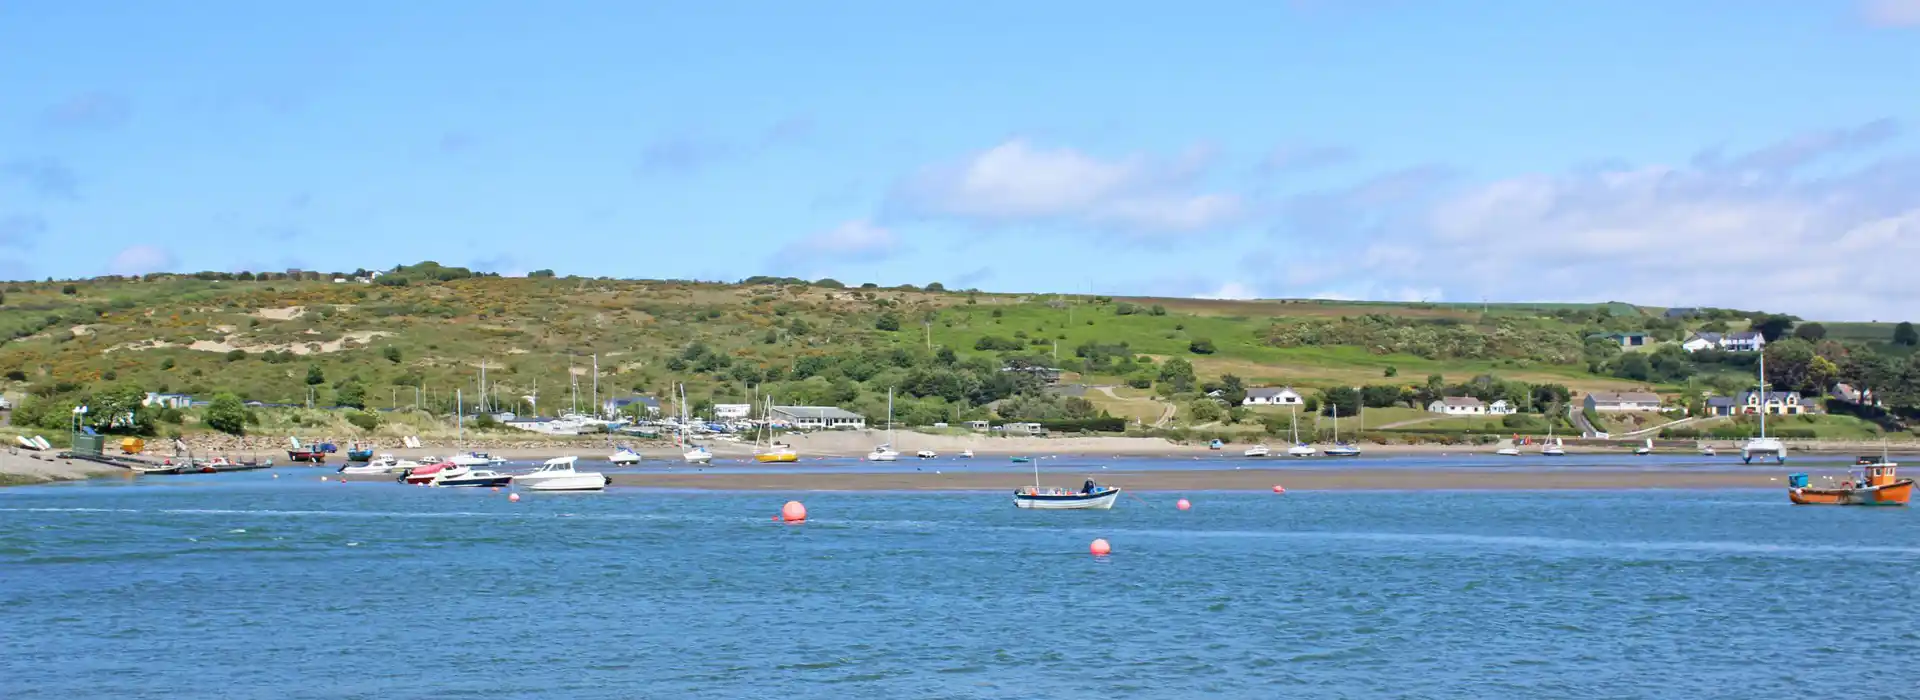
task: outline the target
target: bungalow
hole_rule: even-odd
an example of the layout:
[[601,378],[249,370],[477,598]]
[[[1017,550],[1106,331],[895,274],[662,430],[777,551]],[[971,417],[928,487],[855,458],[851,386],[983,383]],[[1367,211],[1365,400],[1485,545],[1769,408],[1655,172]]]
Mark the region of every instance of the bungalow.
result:
[[1476,397],[1444,397],[1429,403],[1428,410],[1433,413],[1461,416],[1472,415],[1483,415],[1487,413],[1487,405]]
[[846,429],[850,430],[865,429],[866,422],[863,416],[834,407],[802,406],[773,406],[769,410],[772,420],[801,429]]
[[632,405],[639,404],[646,415],[653,416],[661,415],[661,405],[657,398],[644,396],[634,396],[622,398],[611,398],[604,402],[602,415],[619,415],[625,412]]
[[581,425],[578,421],[557,419],[549,417],[525,416],[517,416],[512,420],[503,423],[506,427],[549,435],[567,436],[580,434]]
[[148,392],[142,402],[142,406],[182,409],[187,408],[192,405],[192,396],[184,394]]
[[1503,399],[1499,399],[1489,405],[1487,411],[1488,415],[1509,415],[1516,412],[1516,408],[1509,402]]
[[1716,332],[1699,332],[1694,334],[1682,343],[1682,348],[1689,353],[1707,350],[1717,350],[1723,348],[1724,335]]
[[1626,332],[1624,333],[1598,334],[1588,337],[1604,338],[1616,343],[1623,348],[1635,348],[1648,346],[1648,337],[1645,333],[1637,332]]
[[1650,392],[1591,392],[1584,397],[1584,408],[1598,412],[1658,412],[1661,408],[1661,400],[1658,395]]
[[1778,415],[1796,415],[1809,412],[1808,407],[1803,403],[1799,392],[1767,392],[1763,399],[1759,392],[1749,391],[1741,393],[1738,402],[1740,412],[1749,415],[1763,413]]
[[1738,401],[1735,397],[1716,396],[1707,398],[1706,409],[1707,415],[1719,417],[1724,416],[1731,416],[1736,414]]
[[747,418],[751,412],[751,404],[714,404],[713,409],[714,418],[721,420],[735,420]]
[[1731,352],[1756,352],[1762,350],[1767,342],[1762,334],[1756,331],[1741,331],[1725,334],[1722,339],[1721,349]]
[[1304,404],[1303,397],[1290,387],[1259,387],[1246,389],[1246,395],[1242,402],[1242,406],[1270,405],[1289,406],[1299,406]]
[[1847,383],[1837,383],[1831,390],[1832,395],[1839,400],[1857,404],[1872,405],[1879,405],[1871,389],[1864,390],[1858,389]]

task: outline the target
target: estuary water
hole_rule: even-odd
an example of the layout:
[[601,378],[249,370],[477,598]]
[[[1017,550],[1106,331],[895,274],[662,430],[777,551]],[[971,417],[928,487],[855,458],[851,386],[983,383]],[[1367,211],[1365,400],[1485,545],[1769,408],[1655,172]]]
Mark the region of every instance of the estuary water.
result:
[[[493,697],[1072,698],[1242,697],[1246,698],[1915,697],[1916,679],[1905,672],[1920,649],[1920,514],[1907,509],[1792,508],[1781,491],[1190,493],[1129,496],[1110,512],[1016,511],[1004,493],[708,493],[617,489],[597,494],[527,494],[516,504],[503,492],[318,481],[315,469],[0,489],[0,697],[15,698],[154,697],[301,698]],[[770,519],[790,497],[805,501],[811,521],[789,526]],[[1112,542],[1111,557],[1088,555],[1094,537]]]

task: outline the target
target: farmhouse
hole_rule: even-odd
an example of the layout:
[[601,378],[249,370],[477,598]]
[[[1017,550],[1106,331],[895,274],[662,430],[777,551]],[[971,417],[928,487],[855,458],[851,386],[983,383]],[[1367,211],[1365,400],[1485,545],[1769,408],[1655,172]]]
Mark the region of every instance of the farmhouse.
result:
[[1661,407],[1661,400],[1658,395],[1650,392],[1591,392],[1584,397],[1584,405],[1586,409],[1598,412],[1658,412]]
[[1484,415],[1488,412],[1486,404],[1476,397],[1444,397],[1430,403],[1428,407],[1429,412],[1460,416]]
[[1295,406],[1303,404],[1303,399],[1301,395],[1290,387],[1258,387],[1248,389],[1241,405],[1246,406],[1266,405]]

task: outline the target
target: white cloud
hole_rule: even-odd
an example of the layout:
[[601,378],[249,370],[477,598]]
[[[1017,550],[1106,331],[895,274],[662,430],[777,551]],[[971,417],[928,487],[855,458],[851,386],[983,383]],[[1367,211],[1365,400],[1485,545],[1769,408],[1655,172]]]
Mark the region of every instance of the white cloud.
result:
[[1862,13],[1869,22],[1878,26],[1897,27],[1920,26],[1920,0],[1864,0],[1860,6]]
[[1227,281],[1211,292],[1200,294],[1198,298],[1209,299],[1234,300],[1243,300],[1259,298],[1259,294],[1255,288],[1248,284],[1236,281]]
[[122,250],[113,257],[109,265],[110,273],[118,275],[141,275],[146,273],[168,271],[175,266],[176,262],[172,253],[165,248],[143,244],[128,247]]
[[842,224],[832,229],[807,236],[785,246],[780,253],[780,257],[826,260],[872,261],[886,258],[897,252],[900,246],[899,238],[892,230],[878,226],[866,220],[854,220]]
[[1245,207],[1238,194],[1198,192],[1194,182],[1206,170],[1211,154],[1197,149],[1168,160],[1136,155],[1108,160],[1065,148],[1038,148],[1022,140],[1012,140],[966,157],[958,162],[929,167],[896,185],[889,202],[891,208],[906,215],[994,224],[1063,221],[1142,234],[1196,232],[1225,226],[1240,217]]
[[[1828,319],[1894,319],[1920,315],[1907,279],[1920,262],[1920,192],[1910,185],[1920,178],[1920,156],[1885,158],[1852,170],[1824,168],[1815,176],[1802,167],[1835,153],[1860,150],[1885,139],[1888,127],[1878,122],[1857,128],[1800,135],[1732,159],[1700,158],[1691,166],[1651,166],[1522,175],[1469,186],[1433,200],[1397,205],[1396,226],[1380,229],[1377,211],[1325,220],[1377,235],[1350,265],[1352,273],[1375,281],[1364,297],[1395,289],[1435,298],[1624,301],[1653,304],[1721,306],[1775,310]],[[1728,169],[1722,163],[1750,164]]]

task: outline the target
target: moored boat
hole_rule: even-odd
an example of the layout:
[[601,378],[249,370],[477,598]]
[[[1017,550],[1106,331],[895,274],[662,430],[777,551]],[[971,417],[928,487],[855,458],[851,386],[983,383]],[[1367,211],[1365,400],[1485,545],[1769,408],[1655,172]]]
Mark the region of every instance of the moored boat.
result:
[[355,445],[347,451],[347,459],[351,462],[366,462],[371,460],[374,455],[372,447],[364,447],[359,445]]
[[326,453],[318,449],[299,448],[297,449],[289,449],[287,453],[290,461],[296,463],[321,464],[325,462],[326,458]]
[[1224,442],[1219,439],[1214,439],[1209,444],[1209,449],[1215,451],[1222,450],[1224,446]]
[[343,465],[338,471],[344,474],[360,475],[377,474],[398,474],[423,465],[415,461],[398,459],[389,454],[377,457],[364,464],[353,464]]
[[1761,353],[1759,360],[1759,434],[1749,440],[1741,446],[1741,457],[1744,463],[1749,464],[1757,457],[1772,456],[1777,464],[1782,464],[1786,461],[1787,451],[1783,442],[1777,438],[1767,437],[1766,432],[1766,408],[1770,398],[1767,387],[1765,368],[1765,354]]
[[628,466],[640,463],[642,460],[642,456],[625,445],[621,445],[609,458],[609,462],[618,466]]
[[1356,447],[1347,443],[1341,442],[1323,450],[1321,454],[1327,457],[1357,457],[1361,455],[1361,451]]
[[712,454],[706,447],[697,445],[692,447],[683,453],[683,459],[686,463],[695,464],[706,464],[711,462],[713,458]]
[[964,459],[970,459],[974,457],[974,452],[970,449],[965,449],[961,452],[960,457]]
[[1243,456],[1249,458],[1260,458],[1267,457],[1270,453],[1270,448],[1263,444],[1257,444],[1243,451]]
[[1010,457],[1010,463],[1032,463],[1032,458],[1024,456],[1014,456]]
[[916,456],[920,459],[934,459],[938,457],[938,453],[933,450],[927,449],[917,451]]
[[1565,456],[1566,454],[1562,441],[1558,438],[1553,438],[1543,446],[1541,453],[1544,456]]
[[598,491],[610,484],[610,478],[596,472],[578,472],[575,467],[578,457],[569,456],[548,460],[533,472],[512,476],[511,484],[516,487],[539,491]]
[[441,487],[489,487],[508,486],[513,479],[512,475],[490,470],[471,470],[461,474],[451,474],[444,472],[437,475],[429,482],[432,486]]
[[422,484],[429,483],[444,473],[452,475],[464,474],[469,469],[449,462],[440,462],[408,469],[397,476],[398,481],[409,484]]
[[1861,457],[1855,462],[1861,471],[1853,479],[1837,488],[1816,488],[1809,485],[1808,475],[1804,473],[1789,474],[1789,499],[1796,505],[1904,506],[1909,503],[1914,485],[1913,479],[1897,478],[1897,464],[1882,457]]
[[1652,455],[1653,449],[1652,439],[1649,438],[1645,440],[1644,444],[1635,448],[1633,454],[1640,456]]

